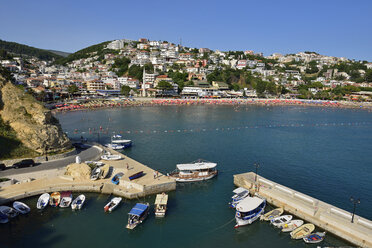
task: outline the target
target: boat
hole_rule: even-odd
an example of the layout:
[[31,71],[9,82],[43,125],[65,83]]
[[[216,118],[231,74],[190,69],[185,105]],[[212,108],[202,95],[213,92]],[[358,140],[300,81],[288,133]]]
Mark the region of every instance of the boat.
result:
[[109,165],[105,165],[101,167],[101,171],[100,178],[103,179],[104,179],[109,175],[110,171],[110,167]]
[[22,202],[17,201],[13,202],[13,208],[17,211],[22,214],[26,214],[30,212],[30,207],[24,203]]
[[65,191],[61,192],[61,200],[59,205],[62,209],[63,208],[69,207],[72,201],[72,195],[71,191]]
[[112,144],[106,144],[105,146],[108,148],[115,150],[121,150],[125,148],[125,146],[120,144],[110,143]]
[[281,215],[283,216],[279,216],[274,218],[270,220],[270,223],[276,227],[278,227],[283,224],[285,224],[292,220],[293,216],[291,215]]
[[102,160],[106,160],[110,161],[119,160],[123,158],[119,155],[105,154],[106,155],[102,155],[101,158]]
[[303,225],[304,221],[302,220],[292,220],[289,222],[281,225],[278,227],[282,229],[280,230],[283,232],[290,232]]
[[235,208],[238,203],[246,197],[249,196],[249,190],[248,190],[244,188],[240,187],[233,190],[233,193],[235,193],[232,197],[232,199],[230,203],[229,201],[229,205],[231,208]]
[[10,207],[6,206],[0,206],[0,213],[1,213],[6,216],[8,217],[6,218],[12,218],[16,217],[19,213],[14,209]]
[[212,178],[218,174],[218,172],[215,167],[217,166],[217,164],[203,160],[200,159],[187,164],[177,164],[177,169],[173,172],[168,175],[173,178],[178,182],[190,182],[207,180]]
[[97,166],[92,170],[90,179],[94,181],[95,180],[96,180],[100,177],[101,173],[101,168],[98,166]]
[[104,210],[106,212],[111,212],[118,206],[122,199],[121,197],[116,197],[112,198],[110,202],[105,205]]
[[117,173],[111,180],[111,182],[117,185],[119,184],[121,177],[125,174],[121,172],[119,173]]
[[50,195],[47,193],[43,193],[45,194],[42,194],[39,198],[37,202],[37,209],[44,209],[48,204],[50,199]]
[[104,163],[99,161],[85,161],[84,163],[89,165],[102,166],[104,165]]
[[135,227],[143,222],[147,216],[149,211],[149,204],[147,203],[136,203],[136,204],[131,210],[128,214],[129,215],[128,219],[128,223],[126,227],[126,228],[130,229],[134,229]]
[[270,221],[270,220],[279,216],[282,214],[283,214],[284,210],[283,208],[277,208],[275,209],[274,209],[265,214],[260,217],[260,220],[266,221]]
[[307,243],[319,243],[323,241],[325,237],[326,233],[327,232],[315,232],[317,233],[312,233],[303,238],[303,240]]
[[9,222],[9,218],[7,217],[8,216],[0,212],[0,222],[1,224],[5,224],[5,223]]
[[61,194],[59,192],[55,192],[50,195],[50,200],[49,202],[51,206],[55,207],[59,205],[61,198]]
[[84,203],[86,198],[85,199],[85,195],[82,194],[80,195],[73,200],[71,204],[71,208],[74,210],[76,209],[80,210],[82,207]]
[[124,148],[128,148],[128,147],[132,146],[132,142],[131,140],[123,139],[121,135],[113,135],[111,138],[111,144],[116,144],[124,146]]
[[247,225],[252,223],[260,217],[264,211],[264,209],[266,205],[266,200],[259,197],[255,196],[252,197],[248,196],[237,204],[235,218],[237,223],[235,226],[235,228],[245,225]]
[[158,217],[164,217],[166,212],[167,208],[168,195],[164,193],[160,194],[157,194],[155,201],[155,216]]
[[141,172],[138,172],[130,176],[129,175],[129,180],[133,180],[141,177],[145,175],[143,171],[139,171]]
[[297,228],[290,233],[290,235],[292,239],[301,239],[312,233],[313,230],[314,232],[315,226],[312,224],[308,224],[310,223],[306,224],[305,224]]

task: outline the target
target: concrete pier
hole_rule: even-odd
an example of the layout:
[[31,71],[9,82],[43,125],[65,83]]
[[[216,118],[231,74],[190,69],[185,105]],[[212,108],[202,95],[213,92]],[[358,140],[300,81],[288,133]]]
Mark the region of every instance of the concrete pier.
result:
[[[27,197],[38,195],[47,192],[63,191],[94,192],[108,194],[112,194],[130,199],[134,199],[148,195],[174,190],[176,189],[176,181],[160,173],[155,176],[156,172],[149,167],[124,155],[110,149],[111,154],[120,154],[123,159],[115,161],[110,161],[100,160],[111,167],[112,172],[109,178],[92,181],[88,179],[76,179],[70,176],[64,175],[65,169],[44,170],[36,173],[29,173],[30,177],[26,179],[27,175],[20,174],[19,177],[23,179],[20,183],[11,185],[10,183],[1,183],[0,190],[0,205],[9,202]],[[119,172],[123,172],[124,174],[120,181],[119,185],[116,185],[111,182],[111,178]],[[128,177],[140,171],[144,171],[144,176],[134,180],[130,181]]]
[[255,181],[256,174],[252,172],[234,175],[234,184],[239,187],[243,187],[250,190],[251,193],[259,192],[257,193],[266,198],[267,202],[278,207],[283,207],[285,211],[314,224],[319,227],[340,237],[360,247],[372,247],[372,221],[361,217],[357,215],[354,216],[354,223],[351,223],[352,213],[346,211],[314,198],[279,184],[257,175],[257,184]]

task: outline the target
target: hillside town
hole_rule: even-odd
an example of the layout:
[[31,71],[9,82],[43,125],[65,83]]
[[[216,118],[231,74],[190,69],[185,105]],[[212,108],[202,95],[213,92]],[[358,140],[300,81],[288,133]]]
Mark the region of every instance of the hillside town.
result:
[[284,55],[277,53],[267,56],[250,50],[244,51],[227,51],[211,50],[207,48],[192,48],[163,41],[152,41],[142,38],[137,41],[125,39],[116,40],[99,44],[83,49],[60,60],[54,60],[48,61],[26,56],[10,56],[1,58],[1,65],[12,73],[15,83],[32,91],[41,101],[54,101],[73,97],[116,96],[121,95],[138,97],[202,98],[262,98],[342,100],[359,101],[372,101],[372,63],[365,61],[356,61],[341,57],[324,56],[314,52],[302,52]]

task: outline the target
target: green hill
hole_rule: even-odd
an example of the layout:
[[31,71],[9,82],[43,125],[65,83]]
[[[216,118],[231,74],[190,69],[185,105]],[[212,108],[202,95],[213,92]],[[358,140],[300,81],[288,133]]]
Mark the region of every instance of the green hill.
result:
[[70,53],[61,51],[53,50],[46,50],[48,51],[61,56],[64,57],[66,57],[72,53]]
[[61,58],[63,57],[49,51],[29,46],[21,44],[14,42],[10,42],[2,40],[0,40],[0,50],[4,50],[11,54],[22,55],[33,56],[38,58],[41,60],[47,60],[49,61]]

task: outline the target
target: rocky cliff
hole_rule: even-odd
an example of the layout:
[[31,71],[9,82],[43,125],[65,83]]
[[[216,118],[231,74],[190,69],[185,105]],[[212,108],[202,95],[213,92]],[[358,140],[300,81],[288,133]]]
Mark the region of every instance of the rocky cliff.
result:
[[34,99],[33,97],[11,83],[6,81],[1,75],[0,78],[0,116],[4,122],[8,124],[17,134],[17,138],[27,147],[43,155],[44,151],[56,153],[71,149],[71,144],[68,138],[63,132],[57,119],[51,114],[50,110],[46,109],[43,105]]

